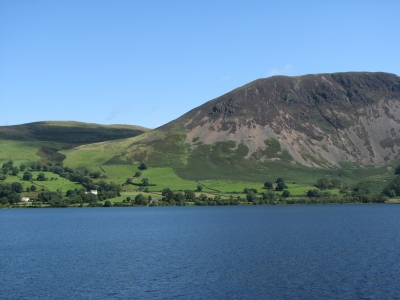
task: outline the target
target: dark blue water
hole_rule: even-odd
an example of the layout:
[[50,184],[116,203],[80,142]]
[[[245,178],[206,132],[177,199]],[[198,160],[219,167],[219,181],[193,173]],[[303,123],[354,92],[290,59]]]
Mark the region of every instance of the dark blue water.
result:
[[303,206],[179,207],[57,209],[20,209],[0,210],[0,299],[238,299],[400,299],[400,205],[302,205]]

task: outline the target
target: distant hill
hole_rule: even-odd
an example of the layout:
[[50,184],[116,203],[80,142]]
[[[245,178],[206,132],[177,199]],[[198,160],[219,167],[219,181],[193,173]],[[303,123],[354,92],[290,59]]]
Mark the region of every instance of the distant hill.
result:
[[61,162],[67,157],[57,151],[64,149],[69,149],[80,145],[127,138],[133,137],[149,131],[149,129],[137,126],[123,125],[105,125],[77,122],[51,121],[37,122],[11,126],[0,126],[0,143],[2,146],[0,150],[0,161],[9,160],[26,160],[48,162]]
[[11,126],[0,126],[0,139],[24,141],[41,141],[61,143],[70,146],[75,146],[92,143],[133,137],[150,130],[143,127],[127,125],[103,125],[88,123],[68,121],[43,121]]
[[291,77],[279,76],[256,80],[195,108],[174,121],[137,137],[122,141],[111,143],[114,155],[113,162],[121,161],[130,162],[145,161],[152,166],[172,166],[185,176],[206,177],[211,174],[246,173],[251,172],[258,173],[281,170],[300,172],[306,167],[314,169],[336,169],[347,163],[363,166],[377,166],[399,159],[400,139],[400,77],[395,74],[362,72],[350,72],[346,73],[320,74]]

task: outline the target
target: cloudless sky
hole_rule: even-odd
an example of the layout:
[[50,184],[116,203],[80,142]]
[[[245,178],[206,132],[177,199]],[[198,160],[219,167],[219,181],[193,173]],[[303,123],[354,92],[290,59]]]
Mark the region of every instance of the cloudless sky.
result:
[[382,71],[400,75],[400,1],[311,1],[165,0],[154,1],[92,0],[49,0],[0,0],[0,125],[9,125],[48,120],[70,120],[103,124],[128,124],[154,128],[170,121],[205,102],[256,79],[279,74],[291,76],[307,74],[353,71]]

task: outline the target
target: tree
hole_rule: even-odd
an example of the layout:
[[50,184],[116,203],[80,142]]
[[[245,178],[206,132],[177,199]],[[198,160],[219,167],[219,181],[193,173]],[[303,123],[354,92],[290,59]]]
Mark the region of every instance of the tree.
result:
[[273,183],[268,181],[264,183],[264,188],[268,189],[272,189],[273,187]]
[[147,167],[146,163],[142,162],[141,162],[138,168],[141,170],[146,170],[147,168]]
[[286,198],[290,196],[290,192],[288,190],[284,190],[282,194],[282,197]]
[[184,196],[187,202],[188,201],[194,201],[195,199],[195,193],[193,191],[189,190],[185,190],[184,195]]
[[389,190],[394,190],[394,191],[396,194],[396,196],[400,196],[400,176],[396,176],[385,188],[384,190],[386,191]]
[[400,173],[400,165],[398,165],[395,169],[395,175],[399,175]]
[[0,181],[2,181],[6,180],[7,177],[5,175],[1,174],[0,177]]
[[13,182],[11,185],[11,190],[15,192],[16,193],[20,193],[24,191],[23,186],[21,183],[17,182]]
[[4,167],[6,166],[10,168],[13,167],[13,162],[14,161],[10,160],[8,162],[3,164],[3,168]]
[[205,201],[207,200],[207,195],[206,195],[202,193],[199,197],[200,200],[204,202]]
[[26,165],[22,164],[20,166],[20,170],[23,171],[26,169]]
[[134,176],[138,178],[142,175],[142,173],[138,171],[137,171]]
[[200,192],[203,190],[203,186],[201,185],[197,185],[197,191]]
[[135,201],[134,203],[138,205],[147,205],[147,201],[146,197],[141,194],[140,194],[135,197]]
[[36,186],[35,185],[31,185],[30,190],[31,191],[33,192],[36,191]]
[[37,180],[41,181],[45,181],[46,179],[46,177],[44,173],[39,173],[37,177]]
[[257,189],[249,188],[244,188],[243,193],[247,194],[247,193],[251,191],[252,192],[256,194],[257,194]]
[[64,169],[63,168],[59,166],[55,166],[53,169],[53,173],[58,174],[60,174],[64,172]]
[[47,191],[45,191],[38,194],[38,199],[43,202],[47,202],[50,206],[55,207],[64,207],[68,205],[63,201],[63,198],[61,192]]
[[126,184],[131,184],[132,182],[132,178],[127,178],[126,180]]
[[307,197],[319,197],[321,196],[321,192],[319,190],[315,189],[313,190],[309,190],[307,193]]
[[9,160],[11,161],[7,161],[9,162],[3,164],[2,166],[2,170],[3,174],[7,174],[13,167],[13,161]]
[[162,192],[163,200],[165,201],[169,201],[174,198],[174,194],[168,187],[167,189],[163,189]]
[[111,207],[112,206],[110,201],[108,200],[106,200],[104,204],[104,207]]
[[278,178],[276,181],[277,184],[280,182],[284,183],[284,180],[282,178]]
[[392,198],[396,197],[396,193],[393,189],[385,188],[384,188],[382,192],[385,195],[390,198]]
[[284,182],[280,181],[281,182],[278,182],[276,187],[275,190],[280,191],[285,190],[283,189],[287,188],[286,184]]
[[11,171],[11,175],[15,176],[18,175],[19,171],[20,170],[16,167],[12,167]]
[[90,178],[91,177],[95,179],[98,179],[100,177],[101,173],[100,171],[94,171],[96,172],[91,172],[90,174]]
[[267,191],[269,192],[264,192],[262,195],[263,200],[265,200],[271,203],[273,203],[277,198],[277,197],[276,193],[272,191]]
[[11,192],[7,197],[10,204],[17,203],[21,201],[21,197],[20,194],[19,194],[15,192]]
[[25,171],[23,175],[23,180],[30,181],[31,181],[33,176],[31,172],[27,171]]
[[317,180],[317,182],[316,187],[317,187],[322,190],[327,189],[333,188],[332,187],[331,180],[328,178],[321,178]]
[[148,178],[142,178],[142,180],[141,181],[143,186],[147,186],[149,183],[149,182]]
[[246,198],[248,202],[252,202],[257,199],[257,198],[256,194],[252,191],[248,191],[247,196],[246,194]]
[[184,205],[184,202],[185,198],[183,193],[181,192],[179,192],[175,194],[174,200],[175,200],[177,205]]

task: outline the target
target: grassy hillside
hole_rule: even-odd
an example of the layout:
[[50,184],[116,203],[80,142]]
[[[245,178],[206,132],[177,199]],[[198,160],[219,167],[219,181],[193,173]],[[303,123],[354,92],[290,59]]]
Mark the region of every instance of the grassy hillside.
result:
[[67,146],[75,146],[111,140],[133,137],[148,131],[149,129],[137,126],[125,125],[103,125],[69,121],[45,121],[11,126],[0,126],[0,139],[6,140],[29,141],[41,141],[57,143]]
[[112,140],[128,138],[139,135],[150,130],[142,127],[126,125],[103,125],[75,122],[40,122],[11,126],[0,126],[0,163],[9,160],[13,160],[18,163],[24,161],[27,163],[38,161],[43,162],[63,162],[66,156],[58,151],[65,149],[70,149],[84,144],[88,144]]

